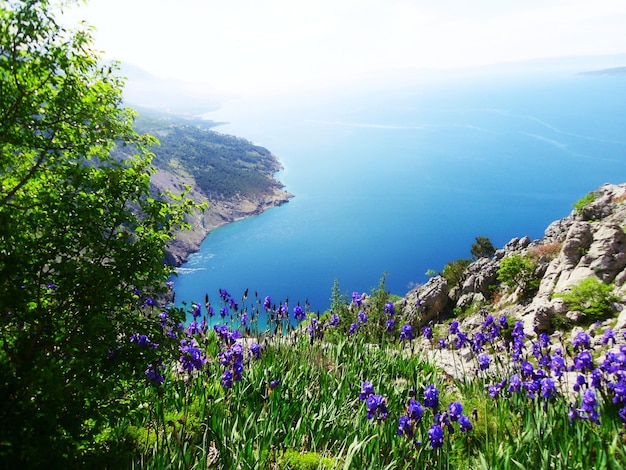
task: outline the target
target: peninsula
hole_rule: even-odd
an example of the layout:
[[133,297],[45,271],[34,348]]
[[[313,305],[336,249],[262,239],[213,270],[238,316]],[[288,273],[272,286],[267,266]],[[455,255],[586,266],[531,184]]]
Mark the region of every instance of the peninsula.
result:
[[150,134],[158,138],[160,144],[151,149],[155,154],[153,162],[156,171],[151,181],[155,191],[169,191],[180,193],[187,185],[190,189],[187,196],[199,203],[207,202],[208,209],[187,218],[193,229],[179,232],[169,247],[166,260],[170,264],[178,266],[185,262],[189,254],[198,251],[201,243],[211,231],[223,225],[261,213],[268,209],[286,203],[293,195],[284,190],[284,185],[273,176],[283,168],[279,159],[268,150],[241,138],[216,132],[211,129],[220,123],[194,118],[189,118],[143,110],[136,119],[135,126],[137,132]]

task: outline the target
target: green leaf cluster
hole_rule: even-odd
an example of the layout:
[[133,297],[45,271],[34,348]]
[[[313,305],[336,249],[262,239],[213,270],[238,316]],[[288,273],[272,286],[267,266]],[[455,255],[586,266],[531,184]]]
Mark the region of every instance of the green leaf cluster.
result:
[[463,279],[466,270],[472,262],[484,257],[491,258],[496,251],[490,239],[485,236],[475,236],[475,242],[472,246],[470,251],[472,256],[471,258],[461,258],[447,263],[439,274],[445,278],[449,287],[452,288],[460,284]]
[[498,273],[498,280],[502,282],[510,288],[520,288],[526,295],[538,288],[538,281],[535,275],[535,270],[537,266],[536,261],[531,255],[523,255],[516,253],[502,260]]
[[496,250],[491,241],[488,237],[482,236],[477,236],[475,239],[475,243],[472,245],[471,250],[472,258],[475,260],[485,257],[490,259],[494,255]]
[[566,292],[557,293],[553,296],[563,299],[571,311],[581,311],[587,315],[589,322],[591,322],[608,317],[614,312],[613,302],[617,301],[619,298],[612,293],[614,286],[611,284],[606,284],[595,277],[589,277],[581,281]]
[[449,287],[453,287],[459,284],[463,278],[465,271],[469,266],[472,262],[472,258],[462,258],[454,261],[450,261],[445,265],[443,270],[440,274],[445,278]]
[[581,212],[590,204],[594,201],[596,196],[594,192],[590,192],[584,196],[574,203],[574,207],[576,211],[580,213]]
[[[156,301],[167,292],[165,283],[172,269],[164,264],[165,246],[195,205],[178,196],[150,192],[151,154],[146,150],[157,141],[133,131],[133,112],[121,106],[123,80],[115,74],[115,66],[101,66],[88,29],[72,31],[60,27],[50,1],[0,1],[0,423],[0,461],[8,465],[35,468],[47,462],[78,466],[84,454],[95,446],[94,435],[135,407],[135,389],[145,383],[147,366],[168,362],[177,352],[177,342],[167,337],[159,321]],[[129,340],[134,334],[148,337],[150,348]],[[111,152],[117,146],[126,148],[127,159],[115,158]]]

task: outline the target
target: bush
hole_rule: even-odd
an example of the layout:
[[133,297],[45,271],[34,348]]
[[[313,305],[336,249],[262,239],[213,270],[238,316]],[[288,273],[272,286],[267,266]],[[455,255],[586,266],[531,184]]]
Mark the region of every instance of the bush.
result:
[[463,258],[455,261],[451,261],[445,265],[443,271],[439,274],[446,279],[449,288],[452,288],[459,284],[462,280],[466,270],[473,260],[469,258]]
[[562,246],[562,242],[553,242],[555,243],[543,244],[536,246],[532,249],[531,254],[535,259],[539,260],[551,261],[556,258],[559,254],[561,250]]
[[314,452],[297,452],[293,450],[287,450],[280,460],[280,469],[306,470],[327,469],[339,468],[339,464],[332,459],[323,456]]
[[574,207],[576,211],[580,213],[581,212],[590,204],[595,200],[595,193],[591,192],[584,196],[574,203]]
[[474,260],[477,260],[484,257],[490,258],[494,255],[496,250],[489,238],[484,236],[478,236],[475,238],[476,242],[471,246],[471,253]]
[[538,281],[534,275],[536,267],[536,261],[529,255],[523,256],[516,253],[502,260],[498,273],[498,279],[512,289],[519,288],[525,294],[529,294],[538,288]]
[[605,318],[612,314],[614,310],[612,303],[618,300],[618,297],[612,294],[613,288],[613,284],[605,284],[595,277],[590,277],[583,280],[578,284],[572,287],[570,291],[558,293],[553,296],[561,298],[568,306],[569,310],[574,311],[580,311],[586,314],[590,322]]

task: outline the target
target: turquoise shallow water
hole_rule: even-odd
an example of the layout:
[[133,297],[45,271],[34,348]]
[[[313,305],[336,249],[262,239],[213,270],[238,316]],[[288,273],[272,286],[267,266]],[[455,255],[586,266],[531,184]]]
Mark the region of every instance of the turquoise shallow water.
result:
[[488,236],[497,248],[519,235],[539,239],[550,222],[568,215],[575,200],[604,183],[626,182],[626,76],[608,77],[566,76],[540,80],[489,81],[400,89],[379,94],[342,96],[316,100],[243,104],[214,113],[210,118],[231,123],[216,130],[241,136],[267,147],[280,158],[286,168],[278,177],[295,196],[287,205],[213,231],[175,278],[176,301],[203,302],[207,292],[214,306],[218,304],[218,289],[223,288],[239,299],[246,288],[279,302],[288,297],[291,306],[308,299],[314,312],[328,309],[332,283],[338,279],[342,292],[369,292],[386,271],[388,290],[401,296],[417,284],[427,281],[426,270],[440,271],[448,261],[468,256],[476,235]]

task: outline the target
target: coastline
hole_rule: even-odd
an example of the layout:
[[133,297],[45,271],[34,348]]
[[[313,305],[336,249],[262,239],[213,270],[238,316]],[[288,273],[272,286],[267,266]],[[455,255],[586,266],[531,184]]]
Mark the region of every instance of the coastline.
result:
[[273,187],[268,188],[268,193],[257,197],[246,197],[240,196],[233,199],[211,199],[195,187],[193,177],[189,175],[174,174],[159,168],[152,177],[152,183],[156,190],[160,191],[169,190],[175,192],[186,184],[192,188],[187,196],[198,203],[207,202],[208,208],[202,213],[198,213],[187,217],[187,221],[191,226],[191,230],[179,231],[175,234],[175,238],[168,246],[166,257],[166,263],[178,267],[185,263],[191,254],[199,251],[201,244],[211,231],[227,224],[260,214],[271,208],[280,206],[288,202],[294,195],[284,190],[282,184],[274,179],[275,183]]

